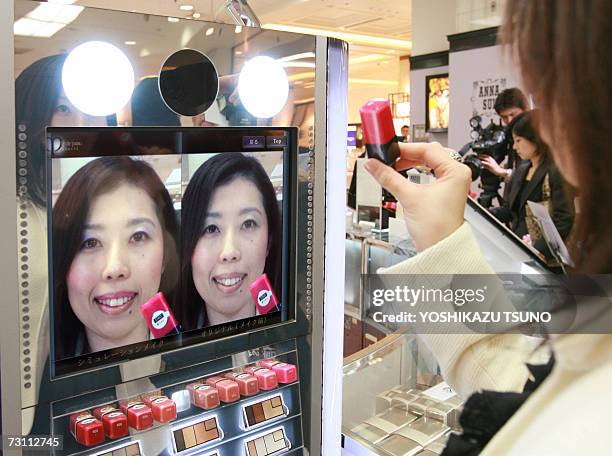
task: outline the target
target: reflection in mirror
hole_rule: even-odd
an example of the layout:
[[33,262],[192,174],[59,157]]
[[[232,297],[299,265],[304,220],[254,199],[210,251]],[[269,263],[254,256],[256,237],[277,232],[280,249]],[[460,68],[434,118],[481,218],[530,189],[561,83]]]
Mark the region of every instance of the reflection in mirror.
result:
[[182,49],[172,54],[164,63],[161,70],[159,80],[159,88],[163,99],[170,109],[178,114],[186,116],[195,116],[204,113],[213,103],[217,96],[219,85],[217,70],[209,58],[201,52],[191,49]]

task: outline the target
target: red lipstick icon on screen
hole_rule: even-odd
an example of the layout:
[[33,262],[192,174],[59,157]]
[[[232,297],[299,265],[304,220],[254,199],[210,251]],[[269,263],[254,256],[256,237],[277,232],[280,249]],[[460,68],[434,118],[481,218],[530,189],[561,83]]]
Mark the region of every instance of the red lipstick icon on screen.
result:
[[272,287],[266,274],[264,273],[248,287],[257,308],[258,314],[264,314],[269,312],[278,305],[278,300],[273,291]]
[[159,292],[146,302],[140,306],[140,310],[154,338],[158,338],[173,334],[180,334],[180,327],[169,306],[162,292]]

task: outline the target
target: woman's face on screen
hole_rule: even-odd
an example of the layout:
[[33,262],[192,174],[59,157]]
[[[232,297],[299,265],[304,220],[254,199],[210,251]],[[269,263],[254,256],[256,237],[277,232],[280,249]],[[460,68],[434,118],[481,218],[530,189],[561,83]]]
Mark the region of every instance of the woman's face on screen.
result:
[[248,288],[264,271],[268,249],[268,222],[261,192],[249,179],[237,178],[227,184],[219,187],[213,193],[203,227],[192,257],[193,281],[198,292],[206,304],[207,316],[211,325],[218,324],[255,315],[255,307]]
[[95,198],[90,207],[79,249],[71,265],[67,276],[68,296],[72,310],[84,325],[91,350],[96,351],[146,340],[148,333],[145,321],[139,311],[139,306],[158,292],[163,269],[164,251],[163,231],[154,202],[142,188],[124,183],[118,187]]

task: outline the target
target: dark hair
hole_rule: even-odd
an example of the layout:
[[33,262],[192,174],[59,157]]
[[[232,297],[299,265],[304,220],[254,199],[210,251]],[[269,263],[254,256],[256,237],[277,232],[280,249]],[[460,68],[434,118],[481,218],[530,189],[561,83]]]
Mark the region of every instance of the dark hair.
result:
[[216,189],[238,178],[247,179],[257,187],[261,195],[268,222],[268,240],[269,248],[264,271],[267,275],[278,297],[281,278],[281,219],[275,192],[271,182],[263,167],[257,159],[238,153],[225,153],[216,155],[202,164],[192,177],[186,189],[182,200],[181,247],[181,257],[182,261],[180,279],[181,284],[179,302],[176,307],[177,317],[185,330],[196,329],[199,314],[204,311],[204,327],[208,324],[204,301],[198,292],[193,281],[191,259],[197,243],[201,236],[210,203]]
[[537,130],[537,110],[522,113],[514,119],[511,125],[511,132],[512,134],[526,139],[535,144],[537,153],[539,155],[544,159],[549,158],[550,156],[550,150],[547,144],[541,138]]
[[499,116],[505,110],[512,108],[519,108],[523,110],[528,110],[528,105],[527,98],[520,89],[516,88],[508,88],[499,93],[494,103],[494,109]]
[[612,272],[612,237],[610,233],[612,218],[612,180],[609,172],[612,159],[610,122],[612,109],[610,72],[602,62],[610,52],[610,23],[612,16],[612,3],[608,0],[588,0],[560,2],[553,0],[513,0],[506,3],[505,19],[501,34],[502,43],[508,44],[511,54],[520,66],[522,78],[529,92],[533,95],[541,113],[540,125],[554,141],[552,148],[553,157],[570,160],[579,182],[580,208],[570,246],[577,268],[585,272]]
[[131,99],[132,126],[180,126],[180,121],[179,116],[168,108],[161,97],[158,84],[158,77],[150,77],[142,80],[134,89]]
[[59,196],[54,206],[52,216],[53,301],[55,332],[54,336],[56,359],[74,356],[77,339],[83,331],[83,325],[74,313],[69,303],[66,278],[71,265],[79,250],[86,221],[91,205],[97,197],[125,183],[142,188],[154,202],[164,235],[164,257],[165,265],[159,290],[170,296],[177,283],[178,268],[177,247],[178,225],[170,196],[159,177],[152,167],[143,161],[124,156],[98,158],[88,163],[71,176]]
[[[17,134],[25,133],[28,138],[24,141],[18,140],[18,144],[25,141],[27,154],[26,163],[27,176],[19,176],[19,167],[17,167],[17,189],[21,186],[19,179],[23,177],[27,178],[27,189],[25,193],[31,201],[40,206],[44,206],[46,193],[45,184],[45,128],[50,122],[62,90],[61,73],[66,54],[60,54],[43,58],[35,62],[21,72],[15,82],[15,99]],[[21,124],[25,126],[25,131],[20,131]],[[16,194],[24,194],[18,190]]]
[[409,126],[407,125],[402,125],[400,129],[400,130],[406,128],[410,129],[409,128]]

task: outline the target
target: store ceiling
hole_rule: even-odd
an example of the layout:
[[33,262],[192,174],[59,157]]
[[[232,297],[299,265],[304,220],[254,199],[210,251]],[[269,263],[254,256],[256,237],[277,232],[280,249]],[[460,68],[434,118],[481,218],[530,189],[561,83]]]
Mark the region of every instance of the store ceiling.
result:
[[[21,56],[16,61],[17,74],[29,64],[45,55],[67,51],[81,36],[89,36],[94,28],[101,32],[99,38],[121,45],[130,57],[142,56],[149,48],[169,55],[184,38],[184,29],[188,28],[191,34],[204,34],[208,26],[201,21],[233,23],[224,6],[228,0],[76,0],[74,4],[93,8],[84,10],[77,20],[56,34],[53,40],[19,36],[15,37],[16,54]],[[351,80],[360,87],[382,88],[379,79],[393,81],[398,79],[400,63],[398,57],[409,54],[411,34],[411,0],[402,0],[395,2],[381,2],[377,0],[250,0],[249,4],[264,26],[268,24],[341,32],[362,36],[397,40],[402,45],[396,47],[350,40]],[[118,15],[112,26],[102,29],[96,25],[96,12],[95,8],[144,13],[152,16],[133,15]],[[32,1],[21,1],[16,3],[15,16],[17,20],[36,7],[36,3]],[[171,16],[184,19],[194,12],[200,13],[199,19],[177,24],[168,22],[164,16]],[[226,38],[214,34],[205,41],[213,48]],[[186,3],[194,5],[194,11],[183,11],[179,7]],[[122,46],[127,41],[137,42],[134,46]],[[53,43],[54,49],[47,49],[47,43]],[[381,91],[381,96],[386,95],[388,87]]]
[[[402,0],[395,2],[384,2],[374,0],[249,0],[249,4],[263,24],[280,24],[328,30],[342,30],[346,32],[409,41],[411,37],[411,0]],[[187,17],[192,13],[178,9],[182,4],[190,4],[194,6],[194,10],[202,15],[201,19],[219,19],[223,14],[223,7],[226,1],[213,0],[78,0],[75,4],[79,5],[126,11],[135,11],[166,16]]]

